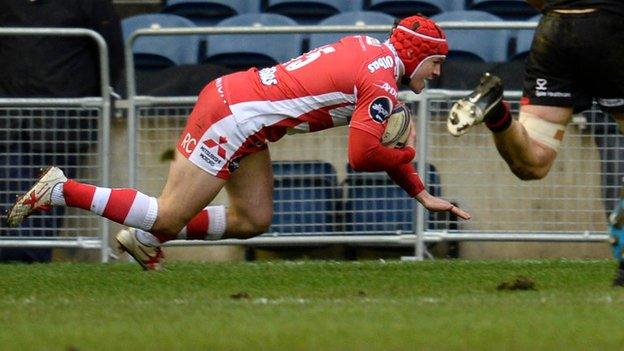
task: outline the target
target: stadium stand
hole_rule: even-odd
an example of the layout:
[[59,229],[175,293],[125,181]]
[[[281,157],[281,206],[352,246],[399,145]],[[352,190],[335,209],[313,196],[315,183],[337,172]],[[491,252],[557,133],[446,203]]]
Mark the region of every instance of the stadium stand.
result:
[[290,234],[307,233],[326,233],[334,231],[337,223],[336,215],[342,193],[338,187],[335,168],[330,163],[319,161],[274,161],[272,165],[274,176],[274,211],[270,233]]
[[226,18],[236,15],[248,13],[258,13],[261,9],[261,5],[259,0],[167,0],[164,7],[163,12],[182,16],[191,20],[198,26],[211,26]]
[[266,5],[262,11],[288,16],[301,24],[314,24],[325,18],[342,12],[357,11],[362,9],[363,0],[268,0]]
[[437,14],[448,11],[465,10],[465,0],[371,0],[369,6],[365,8],[368,11],[379,11],[393,16],[399,18],[406,17],[418,13],[425,15],[430,17]]
[[[184,36],[146,36],[138,38],[134,43],[133,50],[135,65],[138,69],[150,70],[161,69],[177,65],[188,64],[194,64],[198,62],[199,45],[200,41],[199,36],[191,35]],[[193,22],[185,18],[176,15],[168,14],[144,14],[125,18],[122,22],[122,29],[125,42],[133,32],[139,29],[150,28],[187,27],[196,27]]]
[[525,0],[470,0],[466,9],[471,10],[475,10],[484,11],[493,14],[502,18],[505,20],[522,21],[539,14],[538,10],[529,5]]
[[[222,65],[234,69],[245,69],[252,66],[261,67],[271,66],[277,63],[286,61],[301,54],[303,35],[295,33],[294,34],[252,35],[239,34],[225,35],[207,35],[207,50],[205,62]],[[293,19],[277,14],[263,13],[261,14],[247,14],[234,16],[219,22],[217,26],[292,26],[297,24]]]
[[[472,56],[486,62],[500,62],[506,60],[509,40],[509,30],[471,29],[449,29],[444,31],[447,35],[450,49],[449,59],[460,58],[463,56]],[[470,22],[501,22],[502,19],[494,15],[480,11],[448,11],[430,18],[437,22],[451,21]]]
[[[360,11],[351,11],[332,16],[320,22],[319,25],[391,25],[394,21],[394,17],[380,12]],[[355,33],[314,33],[310,35],[310,47],[313,48],[337,41],[342,37]],[[388,38],[388,33],[363,33],[365,34],[378,39],[383,42]]]

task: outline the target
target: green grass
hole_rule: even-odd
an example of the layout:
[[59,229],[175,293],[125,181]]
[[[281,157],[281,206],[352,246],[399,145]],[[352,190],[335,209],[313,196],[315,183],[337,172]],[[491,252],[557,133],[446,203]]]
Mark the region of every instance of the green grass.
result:
[[[558,261],[497,262],[451,261],[403,262],[389,261],[345,262],[285,261],[250,263],[170,263],[165,272],[141,272],[135,264],[84,264],[0,265],[0,350],[524,350],[557,350],[620,349],[624,343],[624,289],[609,286],[616,266],[610,261]],[[503,281],[511,281],[521,274],[535,281],[535,291],[499,291],[495,288]],[[236,293],[247,293],[248,298],[232,298]]]

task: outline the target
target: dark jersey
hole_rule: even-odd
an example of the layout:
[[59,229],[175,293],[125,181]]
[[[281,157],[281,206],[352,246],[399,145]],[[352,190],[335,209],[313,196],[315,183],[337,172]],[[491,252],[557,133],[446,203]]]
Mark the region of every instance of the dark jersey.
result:
[[594,8],[612,12],[622,15],[624,15],[624,1],[620,0],[544,0],[544,5],[543,12],[545,13],[557,9],[573,9]]
[[[53,36],[21,36],[0,36],[0,96],[9,97],[75,97],[100,95],[99,76],[99,56],[95,42],[90,38],[85,37]],[[111,0],[55,0],[37,1],[15,0],[0,0],[0,27],[30,27],[85,28],[94,30],[103,36],[107,43],[109,51],[109,60],[112,85],[122,77],[123,57],[123,43],[119,19],[114,10]]]
[[624,19],[619,15],[606,11],[595,11],[590,13],[580,14],[562,14],[554,12],[546,13],[541,19],[537,28],[526,65],[523,103],[534,105],[559,106],[568,106],[579,112],[591,106],[592,98],[596,98],[599,105],[606,111],[616,113],[624,112],[624,46]]

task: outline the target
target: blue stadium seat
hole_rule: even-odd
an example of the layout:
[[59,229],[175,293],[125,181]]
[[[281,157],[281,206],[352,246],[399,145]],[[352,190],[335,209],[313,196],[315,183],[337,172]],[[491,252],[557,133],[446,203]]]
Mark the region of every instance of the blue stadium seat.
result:
[[[347,198],[345,206],[345,228],[347,232],[364,232],[368,234],[389,234],[399,232],[415,232],[414,224],[416,200],[412,198],[402,189],[393,182],[385,172],[355,172],[347,165],[347,176],[346,183]],[[441,197],[441,184],[439,175],[434,165],[428,164],[427,176],[423,178],[430,194]],[[428,229],[440,229],[449,227],[449,223],[442,220],[438,214],[429,213]]]
[[467,7],[468,10],[473,10],[484,11],[495,15],[505,20],[525,20],[540,13],[539,11],[531,6],[524,0],[470,0]]
[[413,15],[419,13],[429,17],[446,11],[465,10],[465,0],[371,0],[369,5],[365,10],[372,11],[380,11],[398,18],[401,18]]
[[274,212],[269,232],[283,234],[298,234],[302,233],[311,234],[330,233],[335,230],[337,225],[336,214],[342,196],[337,184],[336,172],[333,166],[327,162],[315,161],[273,161],[272,166],[274,174],[273,208]]
[[[135,64],[136,67],[142,69],[161,69],[177,65],[190,64],[196,64],[198,60],[199,43],[200,41],[199,36],[191,35],[183,36],[144,36],[140,37],[134,42],[133,49]],[[167,14],[144,14],[125,18],[122,22],[122,31],[125,42],[134,31],[139,29],[150,28],[191,27],[195,27],[194,23],[187,19],[179,16]]]
[[[531,46],[535,30],[530,30],[526,29],[524,30],[517,30],[515,33],[515,46],[514,55],[509,59],[522,59],[527,56]],[[527,20],[527,22],[539,22],[541,15],[540,14]]]
[[[332,16],[320,22],[319,25],[392,25],[395,19],[391,16],[380,12],[360,11],[355,11],[351,12],[347,12]],[[388,33],[314,33],[310,35],[310,47],[314,48],[337,41],[342,37],[353,34],[359,34],[368,35],[376,38],[383,42],[388,38]]]
[[[231,68],[242,69],[254,66],[260,67],[269,66],[286,61],[300,55],[303,38],[301,34],[264,34],[256,35],[252,34],[212,35],[207,36],[207,47],[206,62],[223,65]],[[298,24],[288,17],[275,14],[264,13],[262,14],[247,14],[231,17],[219,22],[217,26],[242,26],[246,27],[269,26],[292,26]]]
[[261,11],[260,0],[167,0],[165,4],[164,12],[178,15],[189,19],[199,26],[211,26],[228,17],[248,13],[257,13]]
[[266,12],[276,13],[287,16],[295,20],[301,24],[309,24],[316,23],[323,19],[341,12],[356,11],[362,10],[363,0],[268,0],[264,10]]
[[[506,60],[510,35],[508,30],[472,29],[444,29],[448,39],[449,49],[449,59],[476,59],[487,62],[501,62]],[[438,23],[446,21],[477,22],[502,22],[502,19],[494,15],[480,11],[448,11],[430,18]]]

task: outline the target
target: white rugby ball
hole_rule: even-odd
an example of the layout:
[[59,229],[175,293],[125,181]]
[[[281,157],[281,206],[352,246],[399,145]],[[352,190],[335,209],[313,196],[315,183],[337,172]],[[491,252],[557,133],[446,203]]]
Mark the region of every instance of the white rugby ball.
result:
[[383,146],[395,148],[401,148],[405,147],[410,131],[410,123],[411,117],[408,109],[402,105],[398,105],[393,111],[392,114],[388,117],[387,122],[381,141]]

